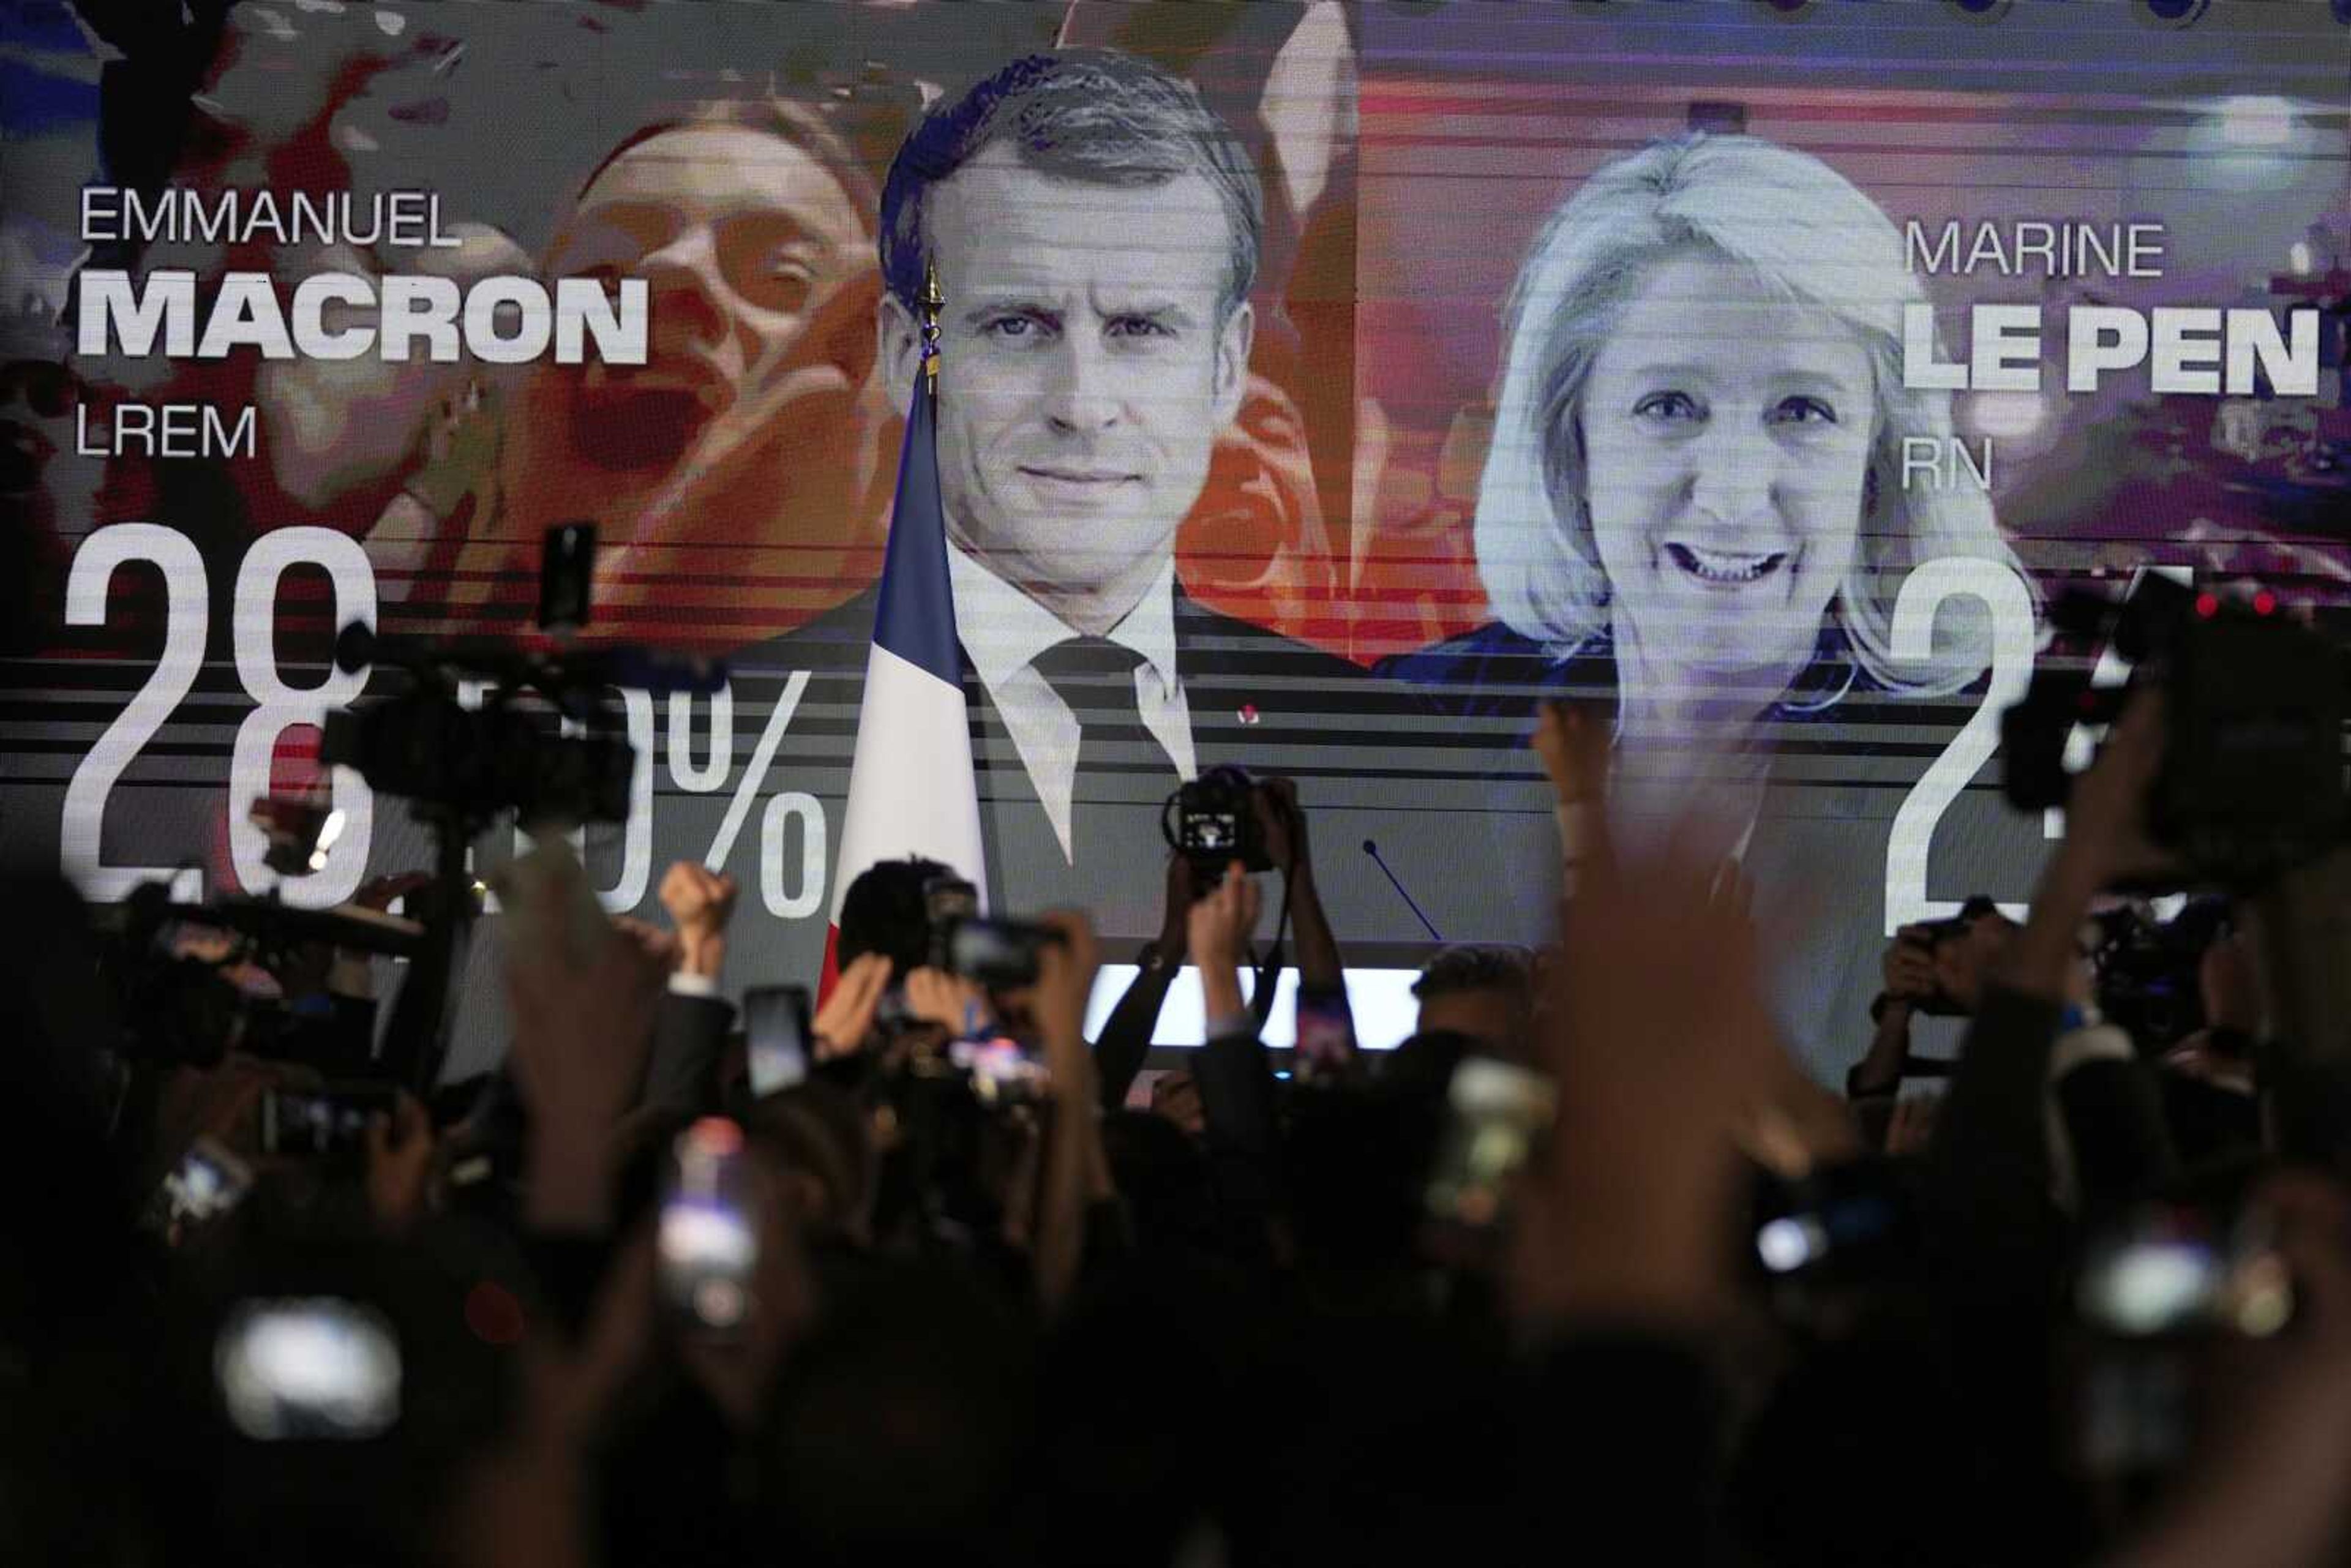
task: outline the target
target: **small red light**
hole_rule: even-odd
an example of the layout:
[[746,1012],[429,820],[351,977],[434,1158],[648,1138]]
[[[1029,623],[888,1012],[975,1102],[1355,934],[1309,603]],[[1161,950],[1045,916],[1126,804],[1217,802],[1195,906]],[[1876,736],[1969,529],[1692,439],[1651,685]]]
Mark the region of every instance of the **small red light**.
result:
[[507,1347],[519,1343],[525,1332],[525,1316],[519,1301],[511,1292],[495,1282],[484,1281],[474,1286],[465,1298],[464,1314],[467,1326],[477,1338],[493,1346]]
[[2220,608],[2220,601],[2217,595],[2208,591],[2198,595],[2194,604],[2195,612],[2199,618],[2211,619],[2217,615]]
[[2262,590],[2256,592],[2252,601],[2254,611],[2258,615],[2268,616],[2275,612],[2278,602],[2275,595],[2268,590]]

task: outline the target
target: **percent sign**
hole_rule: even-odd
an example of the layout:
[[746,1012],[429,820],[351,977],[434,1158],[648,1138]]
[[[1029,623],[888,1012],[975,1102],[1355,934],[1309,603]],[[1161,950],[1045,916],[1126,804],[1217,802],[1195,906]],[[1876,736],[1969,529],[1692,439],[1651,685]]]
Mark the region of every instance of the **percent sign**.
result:
[[[797,919],[814,914],[822,904],[826,876],[826,826],[822,805],[812,794],[786,790],[768,799],[760,822],[758,882],[763,905],[776,918]],[[687,793],[710,794],[724,788],[733,768],[734,704],[731,682],[710,696],[710,745],[707,759],[698,767],[693,762],[694,697],[688,693],[673,693],[669,698],[667,750],[672,779]],[[794,672],[778,695],[747,761],[736,781],[727,807],[704,859],[706,868],[722,871],[767,780],[774,758],[810,679],[809,671]],[[802,873],[799,889],[784,887],[784,852],[787,825],[798,821]]]

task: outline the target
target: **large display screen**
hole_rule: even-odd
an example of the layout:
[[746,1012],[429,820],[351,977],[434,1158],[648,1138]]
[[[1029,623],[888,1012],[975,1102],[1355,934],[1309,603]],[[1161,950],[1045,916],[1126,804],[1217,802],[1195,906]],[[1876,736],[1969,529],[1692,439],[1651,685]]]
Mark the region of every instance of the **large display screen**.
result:
[[[1560,3],[193,5],[171,11],[23,2],[6,10],[4,285],[10,618],[0,841],[107,900],[162,876],[185,898],[258,892],[323,907],[431,854],[406,802],[318,758],[323,715],[399,682],[332,665],[337,629],[548,641],[536,623],[546,530],[596,526],[588,648],[624,641],[728,662],[717,693],[612,692],[609,724],[636,748],[627,816],[580,839],[608,909],[654,918],[663,867],[693,858],[742,883],[729,983],[807,981],[820,966],[927,270],[941,292],[936,448],[989,863],[989,902],[1008,914],[1079,902],[1123,949],[1161,929],[1164,800],[1180,779],[1228,763],[1292,777],[1310,812],[1318,879],[1352,965],[1407,967],[1442,942],[1542,940],[1561,883],[1552,793],[1525,742],[1542,697],[1582,695],[1614,718],[1622,831],[1710,835],[1751,883],[1789,1044],[1824,1080],[1859,1056],[1886,935],[1980,894],[2020,904],[2059,824],[2002,804],[1998,715],[2044,659],[2117,660],[2050,632],[2053,601],[2158,570],[2293,608],[2351,599],[2351,16],[2316,0],[1563,0]],[[330,797],[345,825],[315,873],[281,880],[246,808],[268,793]],[[493,964],[473,965],[470,1010],[494,1021]],[[486,874],[517,843],[504,823],[474,848]],[[892,158],[918,131],[930,152],[897,182]]]

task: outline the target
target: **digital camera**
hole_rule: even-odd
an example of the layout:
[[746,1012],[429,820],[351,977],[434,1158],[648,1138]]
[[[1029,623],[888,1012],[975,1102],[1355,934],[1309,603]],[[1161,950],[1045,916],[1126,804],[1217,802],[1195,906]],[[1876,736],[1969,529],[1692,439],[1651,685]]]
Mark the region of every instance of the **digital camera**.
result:
[[1256,804],[1261,787],[1237,765],[1211,768],[1180,786],[1163,807],[1162,829],[1168,843],[1192,862],[1196,889],[1203,894],[1216,885],[1230,862],[1238,860],[1248,873],[1273,870]]

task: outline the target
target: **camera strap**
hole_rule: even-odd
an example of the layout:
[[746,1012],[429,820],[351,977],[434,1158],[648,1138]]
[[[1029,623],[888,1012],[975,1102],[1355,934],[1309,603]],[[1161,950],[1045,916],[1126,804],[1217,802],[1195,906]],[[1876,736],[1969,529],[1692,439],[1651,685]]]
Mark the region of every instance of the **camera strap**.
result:
[[1290,916],[1290,896],[1289,877],[1285,874],[1283,881],[1283,896],[1272,941],[1263,959],[1257,964],[1249,1007],[1258,1034],[1262,1038],[1271,1013],[1278,977],[1282,966],[1285,940]]

